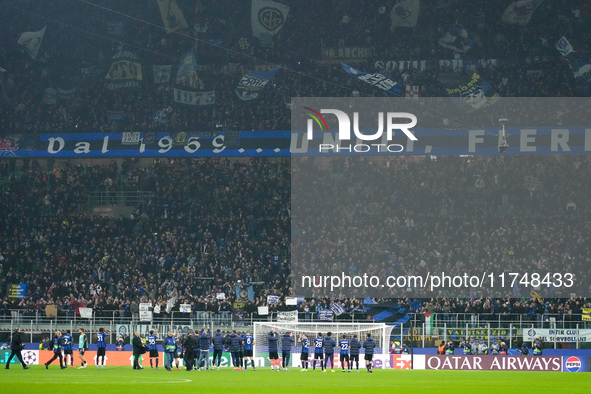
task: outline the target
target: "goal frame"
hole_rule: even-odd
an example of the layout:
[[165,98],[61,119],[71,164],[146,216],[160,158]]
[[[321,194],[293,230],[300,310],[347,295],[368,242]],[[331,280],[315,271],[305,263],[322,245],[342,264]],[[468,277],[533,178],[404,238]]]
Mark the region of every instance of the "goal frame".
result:
[[[289,331],[298,330],[297,326],[316,326],[316,331],[310,330],[305,330],[309,332],[313,331],[313,333],[320,332],[326,333],[328,329],[333,332],[333,337],[338,342],[340,335],[346,332],[381,330],[381,353],[374,354],[389,354],[389,348],[390,336],[394,327],[383,323],[366,322],[360,323],[336,322],[286,322],[266,321],[264,322],[254,322],[253,331],[253,336],[255,339],[255,343],[253,347],[253,354],[257,356],[257,346],[261,346],[256,340],[262,331],[262,327],[266,327],[273,326],[284,331]],[[297,338],[293,338],[297,341]]]

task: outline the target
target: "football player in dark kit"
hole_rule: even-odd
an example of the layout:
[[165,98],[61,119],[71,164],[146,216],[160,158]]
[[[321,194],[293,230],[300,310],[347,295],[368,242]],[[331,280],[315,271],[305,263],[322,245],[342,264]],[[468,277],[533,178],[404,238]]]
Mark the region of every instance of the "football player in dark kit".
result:
[[255,341],[253,335],[251,335],[250,331],[247,331],[246,335],[242,338],[243,342],[244,350],[244,359],[243,361],[244,365],[244,369],[247,370],[249,359],[251,364],[253,371],[255,370],[255,365],[253,357],[253,346],[255,345]]
[[323,351],[323,342],[322,333],[318,333],[317,337],[314,340],[314,353],[315,351],[314,358],[313,371],[315,371],[316,365],[316,360],[319,359],[322,370],[324,371],[324,364],[323,360],[324,356]]
[[328,370],[328,365],[330,360],[331,369],[331,372],[335,372],[334,369],[334,347],[336,346],[336,342],[335,341],[332,337],[332,333],[328,332],[324,340],[323,344],[325,356],[325,366],[324,371]]
[[279,337],[274,328],[272,328],[271,332],[268,333],[267,338],[268,345],[269,357],[271,364],[271,370],[273,371],[276,366],[277,371],[280,371],[280,367],[278,363],[278,343]]
[[157,345],[157,341],[159,338],[159,334],[157,329],[155,330],[150,330],[150,334],[147,339],[149,352],[150,361],[150,365],[153,370],[154,367],[153,362],[155,359],[155,364],[156,370],[158,370],[159,356]]
[[205,366],[207,371],[209,371],[209,351],[212,339],[211,334],[211,330],[209,329],[209,325],[205,326],[204,324],[203,328],[199,334],[199,341],[200,353],[197,366],[200,370],[203,370],[203,363]]
[[342,371],[345,372],[345,362],[347,363],[348,371],[351,372],[351,364],[349,360],[349,342],[347,339],[346,335],[343,335],[341,341],[339,342],[340,356],[340,360],[342,368]]
[[301,348],[302,349],[300,358],[302,370],[301,371],[303,372],[308,370],[309,356],[309,340],[306,334],[301,334],[300,336]]
[[289,364],[291,352],[291,349],[294,344],[294,340],[291,331],[284,333],[281,339],[282,355],[282,365],[284,371],[288,371]]
[[[212,368],[217,365],[217,370],[220,370],[220,365],[224,347],[225,339],[223,335],[218,328],[212,340],[213,344],[213,353]],[[217,364],[215,363],[217,358]]]
[[366,339],[363,344],[363,348],[365,348],[365,354],[366,366],[369,373],[372,373],[372,365],[374,350],[376,346],[375,342],[373,338],[370,333],[368,333]]
[[356,366],[356,371],[359,372],[359,353],[361,346],[361,344],[358,339],[356,334],[354,334],[349,344],[350,352],[350,361],[349,359],[350,370],[352,370],[352,364],[355,360]]
[[8,359],[6,364],[5,369],[9,369],[9,365],[15,355],[22,365],[24,369],[29,369],[30,367],[26,365],[23,360],[21,352],[24,348],[21,338],[20,333],[20,328],[17,328],[14,332],[12,336],[11,347],[11,353]]
[[68,355],[71,364],[71,368],[74,368],[74,364],[73,349],[72,345],[73,339],[70,330],[66,330],[66,334],[62,336],[62,347],[64,360],[64,364],[67,368],[68,364]]

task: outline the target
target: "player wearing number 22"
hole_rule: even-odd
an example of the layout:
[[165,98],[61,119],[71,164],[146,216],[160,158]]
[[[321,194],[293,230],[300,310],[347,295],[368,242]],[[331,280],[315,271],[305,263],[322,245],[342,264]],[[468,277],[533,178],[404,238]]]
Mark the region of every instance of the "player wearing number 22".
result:
[[346,335],[344,335],[339,343],[340,355],[340,360],[342,368],[342,371],[345,372],[345,361],[347,362],[348,372],[351,372],[352,368],[351,369],[351,364],[349,360],[349,342],[347,339]]

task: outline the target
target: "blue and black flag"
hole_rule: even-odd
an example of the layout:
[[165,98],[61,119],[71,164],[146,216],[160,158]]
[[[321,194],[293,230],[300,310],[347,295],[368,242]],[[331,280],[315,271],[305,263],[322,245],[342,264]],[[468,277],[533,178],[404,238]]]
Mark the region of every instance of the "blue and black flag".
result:
[[402,325],[410,320],[410,316],[408,315],[409,309],[407,306],[393,302],[377,303],[367,297],[364,301],[364,307],[368,314],[371,315],[376,322],[381,322],[396,326]]

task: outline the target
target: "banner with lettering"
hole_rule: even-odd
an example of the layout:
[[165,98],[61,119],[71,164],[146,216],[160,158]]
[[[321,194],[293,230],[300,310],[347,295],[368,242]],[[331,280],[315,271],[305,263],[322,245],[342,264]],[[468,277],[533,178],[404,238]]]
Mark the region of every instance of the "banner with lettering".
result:
[[124,50],[116,53],[112,58],[112,64],[105,78],[105,88],[112,90],[126,88],[139,88],[143,79],[142,70],[142,66],[136,54],[128,50]]
[[394,81],[388,77],[378,73],[370,73],[358,70],[346,64],[341,63],[343,70],[348,74],[362,81],[381,89],[385,91],[387,95],[396,96],[400,96],[404,94],[405,89],[405,85]]
[[254,37],[258,38],[263,46],[271,46],[273,38],[280,32],[287,18],[289,11],[289,6],[269,0],[252,0],[251,11],[251,19],[252,33]]
[[213,105],[215,102],[215,91],[197,91],[183,90],[178,88],[174,88],[174,101],[178,103],[196,106],[200,106]]
[[246,101],[258,98],[260,93],[268,83],[282,67],[280,66],[275,66],[272,70],[266,71],[251,71],[244,75],[239,82],[237,87],[235,90],[236,95],[242,100]]
[[525,329],[523,332],[523,341],[530,342],[538,338],[545,342],[591,342],[591,329],[539,329]]

